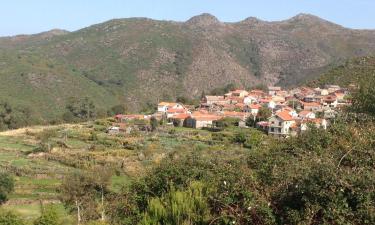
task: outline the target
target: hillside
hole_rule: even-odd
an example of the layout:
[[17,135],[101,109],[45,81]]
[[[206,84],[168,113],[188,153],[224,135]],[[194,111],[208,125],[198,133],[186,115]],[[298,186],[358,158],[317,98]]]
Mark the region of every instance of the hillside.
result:
[[352,84],[356,85],[366,80],[366,78],[375,77],[375,57],[361,57],[350,60],[343,64],[328,71],[316,79],[309,82],[312,86],[321,86],[325,84],[337,84],[341,86],[346,87]]
[[262,21],[255,18],[249,18],[236,23],[224,23],[208,13],[192,18],[186,22],[159,21],[142,18],[118,19],[95,25],[73,32],[55,30],[39,34],[0,38],[0,100],[5,100],[15,105],[29,107],[39,118],[51,120],[61,116],[70,97],[82,98],[90,97],[99,108],[106,109],[117,104],[127,104],[130,111],[138,111],[149,103],[154,103],[160,100],[171,100],[178,96],[196,97],[201,95],[203,90],[207,91],[233,83],[239,86],[251,87],[260,84],[294,85],[324,72],[332,65],[353,57],[370,55],[375,52],[375,31],[347,29],[314,16],[302,14],[285,21],[273,22]]

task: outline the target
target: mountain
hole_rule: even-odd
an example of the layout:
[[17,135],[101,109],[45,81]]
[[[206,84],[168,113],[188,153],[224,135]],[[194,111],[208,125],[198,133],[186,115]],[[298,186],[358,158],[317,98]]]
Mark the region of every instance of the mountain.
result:
[[322,86],[326,84],[336,84],[344,87],[348,87],[352,85],[358,86],[357,85],[368,81],[368,79],[375,79],[375,56],[370,56],[366,57],[360,57],[349,60],[343,64],[331,69],[317,78],[307,82],[312,86]]
[[96,105],[103,109],[122,103],[127,104],[130,111],[137,111],[145,106],[160,100],[173,100],[176,96],[197,97],[202,93],[232,83],[240,87],[249,87],[261,84],[294,85],[317,76],[337,64],[349,58],[374,54],[375,50],[375,30],[356,30],[348,29],[312,15],[301,14],[285,21],[269,22],[253,18],[234,23],[222,22],[210,14],[202,14],[185,22],[159,21],[143,18],[117,19],[95,25],[73,32],[56,30],[34,35],[24,35],[0,38],[0,100],[5,100],[17,105],[30,107],[40,118],[51,119],[61,115],[69,97],[90,97]]

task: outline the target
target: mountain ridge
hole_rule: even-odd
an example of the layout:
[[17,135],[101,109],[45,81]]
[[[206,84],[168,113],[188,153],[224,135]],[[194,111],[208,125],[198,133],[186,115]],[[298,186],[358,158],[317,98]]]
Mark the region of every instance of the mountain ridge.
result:
[[188,19],[184,21],[169,20],[161,19],[155,19],[147,17],[136,17],[120,18],[116,18],[104,21],[75,30],[71,31],[66,30],[58,28],[51,29],[49,30],[31,34],[22,34],[10,35],[0,36],[0,38],[10,38],[20,36],[31,36],[57,31],[67,34],[67,33],[76,32],[89,27],[102,24],[113,21],[124,20],[147,20],[159,22],[169,22],[182,24],[191,22],[192,19],[201,18],[211,18],[216,21],[220,23],[227,24],[233,24],[242,23],[248,21],[252,21],[268,23],[276,23],[289,22],[294,20],[313,19],[318,20],[322,22],[327,22],[341,27],[346,29],[364,31],[374,31],[375,29],[353,28],[346,27],[343,25],[335,23],[312,14],[306,13],[300,13],[292,17],[280,20],[264,20],[257,17],[250,16],[242,20],[229,22],[220,20],[215,16],[209,13],[201,13]]
[[[233,83],[236,87],[247,88],[263,84],[288,86],[300,83],[309,78],[313,78],[326,71],[331,65],[338,64],[349,58],[370,55],[375,52],[375,30],[351,30],[314,16],[303,14],[280,22],[269,22],[251,18],[235,23],[221,22],[215,17],[209,14],[202,14],[183,22],[163,21],[144,18],[116,19],[94,25],[72,32],[66,32],[57,30],[21,38],[0,38],[0,78],[4,81],[0,86],[0,100],[5,99],[17,105],[30,105],[42,118],[55,117],[63,113],[69,97],[90,97],[99,106],[105,109],[116,104],[127,104],[133,113],[162,100],[174,100],[178,95],[196,99],[204,92]],[[68,93],[61,94],[62,89]]]

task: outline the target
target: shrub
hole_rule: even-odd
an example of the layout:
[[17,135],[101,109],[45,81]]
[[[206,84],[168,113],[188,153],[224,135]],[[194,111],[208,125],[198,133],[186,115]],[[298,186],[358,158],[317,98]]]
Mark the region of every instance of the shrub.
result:
[[14,189],[14,180],[9,174],[5,173],[0,173],[0,205],[4,203],[8,200],[8,194],[10,194]]

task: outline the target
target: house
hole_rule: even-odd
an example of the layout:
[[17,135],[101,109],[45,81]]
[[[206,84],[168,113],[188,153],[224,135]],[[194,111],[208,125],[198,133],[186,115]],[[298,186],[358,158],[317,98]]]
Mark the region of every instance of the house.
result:
[[244,103],[244,99],[243,97],[231,96],[226,99],[228,99],[230,104]]
[[286,137],[290,136],[291,129],[292,127],[296,122],[293,118],[288,111],[282,111],[278,112],[269,118],[268,125],[269,125],[268,134],[271,135],[281,137]]
[[244,97],[243,99],[243,103],[247,105],[254,104],[252,103],[257,103],[257,98],[253,96],[249,96],[251,95]]
[[274,109],[276,106],[276,101],[275,103],[272,99],[272,97],[263,97],[265,98],[261,98],[259,101],[260,104],[271,109]]
[[277,87],[272,86],[268,87],[268,94],[272,96],[275,96],[277,93],[278,92],[282,90],[281,87]]
[[162,102],[158,104],[158,112],[166,113],[169,109],[184,109],[184,106],[183,105],[179,103],[166,102]]
[[303,119],[314,119],[316,118],[316,114],[314,112],[310,111],[304,111],[306,110],[299,112],[298,114],[298,118]]
[[244,107],[244,112],[247,112],[251,114],[252,115],[256,116],[258,113],[260,109],[261,108],[263,107],[259,104],[250,104],[252,105],[248,105]]
[[285,106],[280,110],[276,112],[285,111],[287,111],[293,118],[297,118],[298,116],[298,114],[296,110],[288,106]]
[[186,110],[188,109],[183,108],[171,108],[167,110],[166,115],[167,115],[167,119],[173,117],[174,115],[183,114],[190,114],[190,111]]
[[312,112],[322,111],[322,105],[320,103],[314,102],[304,102],[302,101],[300,102],[303,110],[308,111],[314,111]]
[[258,100],[259,99],[264,98],[262,97],[266,96],[266,93],[264,91],[256,89],[255,89],[251,91],[250,91],[248,95],[248,96],[252,96],[254,98]]
[[206,127],[212,127],[215,120],[216,121],[221,119],[224,117],[220,116],[211,114],[201,114],[197,115],[192,115],[189,117],[185,119],[184,126],[187,127],[191,128],[200,129]]
[[335,92],[334,94],[339,104],[340,103],[346,103],[346,102],[345,98],[346,94],[341,92]]
[[227,97],[236,97],[245,98],[243,97],[250,95],[248,94],[250,93],[245,90],[235,90],[230,92],[224,95]]
[[168,120],[172,122],[174,126],[179,127],[184,125],[186,119],[190,117],[192,115],[189,113],[185,113],[183,114],[176,114],[169,118],[170,119]]
[[229,102],[229,100],[224,98],[224,96],[207,96],[209,95],[205,96],[202,100],[202,103],[207,105],[210,106],[214,104],[228,104]]
[[329,96],[324,96],[324,98],[322,100],[323,106],[327,108],[336,108],[338,103],[337,99],[335,95],[327,95]]

